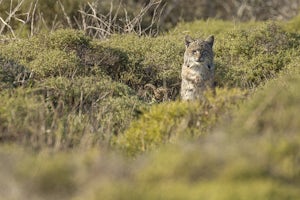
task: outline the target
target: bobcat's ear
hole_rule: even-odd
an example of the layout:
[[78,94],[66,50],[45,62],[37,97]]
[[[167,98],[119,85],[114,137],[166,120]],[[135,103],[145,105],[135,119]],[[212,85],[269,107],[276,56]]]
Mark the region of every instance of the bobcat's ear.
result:
[[211,35],[205,40],[211,47],[213,47],[214,41],[214,37],[215,36]]
[[190,44],[190,43],[194,41],[189,35],[186,35],[185,38],[185,45],[187,48]]

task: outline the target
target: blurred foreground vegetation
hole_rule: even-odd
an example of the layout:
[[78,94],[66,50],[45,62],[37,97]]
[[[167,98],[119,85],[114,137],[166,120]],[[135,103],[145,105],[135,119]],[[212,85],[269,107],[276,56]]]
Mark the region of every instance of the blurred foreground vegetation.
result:
[[[84,30],[72,28],[45,30],[28,37],[13,37],[8,28],[6,34],[1,35],[0,54],[0,200],[29,199],[164,199],[208,199],[212,200],[257,199],[300,199],[300,175],[300,91],[300,18],[297,16],[288,21],[248,22],[233,22],[213,19],[182,22],[155,37],[135,33],[113,33],[106,39],[99,40]],[[216,39],[214,48],[215,54],[217,91],[215,96],[207,92],[205,102],[181,102],[179,98],[181,65],[183,60],[184,44],[183,38],[187,34],[201,39],[213,33]],[[80,7],[85,2],[75,1],[71,5]],[[18,27],[14,33],[23,32]],[[72,11],[64,10],[69,16]]]

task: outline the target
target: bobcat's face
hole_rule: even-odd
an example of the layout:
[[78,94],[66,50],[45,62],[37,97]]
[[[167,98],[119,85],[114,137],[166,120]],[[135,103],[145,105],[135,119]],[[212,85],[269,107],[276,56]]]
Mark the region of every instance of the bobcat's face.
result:
[[208,37],[206,40],[202,40],[198,39],[199,40],[193,40],[188,35],[185,39],[186,49],[184,56],[184,64],[185,66],[191,68],[198,67],[204,67],[202,68],[209,70],[213,68],[213,52],[212,48],[214,40],[213,36]]
[[205,40],[199,40],[201,39],[194,40],[187,35],[185,39],[186,46],[186,50],[184,56],[184,63],[182,69],[182,78],[193,82],[200,87],[206,85],[210,85],[213,80],[214,75],[213,52],[212,48],[214,41],[214,36],[210,36]]

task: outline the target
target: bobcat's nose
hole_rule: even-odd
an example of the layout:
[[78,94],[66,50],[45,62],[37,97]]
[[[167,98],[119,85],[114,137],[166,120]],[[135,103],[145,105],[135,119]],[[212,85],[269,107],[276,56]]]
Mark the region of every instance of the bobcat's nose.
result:
[[197,62],[204,62],[204,58],[201,56],[197,58]]

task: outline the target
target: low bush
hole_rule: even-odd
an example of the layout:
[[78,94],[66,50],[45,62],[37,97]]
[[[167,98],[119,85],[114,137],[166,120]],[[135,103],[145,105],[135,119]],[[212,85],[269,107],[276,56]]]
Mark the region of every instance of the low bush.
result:
[[110,145],[114,136],[124,131],[138,114],[141,104],[137,98],[123,97],[116,95],[112,98],[109,94],[105,93],[95,95],[95,99],[93,99],[93,94],[88,92],[83,89],[77,95],[74,91],[71,90],[62,94],[62,90],[58,91],[47,91],[52,92],[53,96],[47,98],[41,95],[33,95],[34,91],[28,91],[25,93],[21,91],[10,94],[2,92],[1,97],[0,122],[0,131],[1,129],[0,140],[3,143],[18,143],[38,150],[48,148],[52,148],[58,150],[78,147],[89,148],[100,145]]
[[48,50],[50,51],[41,52],[31,63],[30,61],[29,67],[35,77],[35,78],[39,79],[47,77],[51,77],[62,76],[70,77],[75,76],[76,72],[78,71],[77,67],[78,61],[75,55],[73,54],[68,54],[62,51],[56,50]]
[[30,143],[35,146],[39,143],[45,144],[43,143],[47,140],[44,138],[47,128],[47,122],[50,118],[48,109],[41,98],[33,96],[27,96],[22,92],[16,92],[12,94],[8,93],[4,94],[1,94],[0,124],[0,128],[1,132],[0,137],[1,142],[7,142]]
[[269,81],[266,86],[255,93],[251,99],[249,99],[247,105],[244,105],[242,109],[237,113],[238,117],[233,117],[237,120],[232,124],[232,129],[238,129],[238,131],[233,131],[240,137],[270,137],[268,136],[274,137],[278,134],[288,138],[292,140],[293,137],[298,137],[297,131],[299,130],[299,119],[297,116],[298,110],[297,103],[300,97],[297,91],[300,79],[299,76],[299,58],[289,65],[293,67],[281,74],[277,79]]
[[184,51],[183,45],[171,36],[167,37],[149,38],[151,37],[140,37],[132,35],[116,35],[109,40],[99,43],[105,47],[109,47],[126,53],[128,57],[127,70],[121,73],[121,81],[125,83],[137,91],[141,91],[147,89],[144,87],[148,84],[154,85],[157,88],[163,88],[167,90],[169,97],[175,98],[178,94],[180,82],[180,72],[183,49]]
[[1,44],[0,57],[3,61],[17,63],[24,66],[28,72],[32,70],[33,74],[32,78],[40,80],[48,77],[63,76],[71,78],[75,76],[94,75],[101,71],[115,78],[121,73],[117,70],[124,71],[126,68],[126,56],[120,52],[111,48],[103,48],[103,47],[91,42],[90,38],[89,38],[82,33],[84,32],[69,29],[65,30],[60,30],[51,34],[42,34],[36,37],[9,42],[8,44]]
[[13,61],[0,58],[0,90],[3,90],[13,88],[22,85],[24,85],[31,75],[31,72],[28,70],[23,66]]
[[249,29],[247,30],[241,30],[234,32],[229,32],[226,36],[221,39],[219,46],[216,44],[217,82],[223,85],[236,86],[244,88],[251,88],[256,87],[273,77],[286,67],[298,54],[297,48],[299,47],[299,36],[284,31],[279,25],[267,23],[261,26],[252,27],[255,31]]
[[221,116],[222,116],[240,102],[245,96],[245,92],[238,90],[217,89],[217,96],[207,95],[207,102],[171,102],[159,104],[151,107],[149,111],[144,113],[138,120],[132,122],[130,126],[123,135],[119,136],[117,140],[117,147],[122,149],[122,151],[128,155],[133,156],[139,153],[156,149],[163,144],[176,143],[184,138],[195,138],[209,133],[218,121]]
[[109,78],[104,76],[102,77],[82,77],[70,79],[64,77],[50,78],[42,82],[36,83],[35,88],[35,94],[42,94],[46,100],[57,106],[60,104],[65,107],[62,109],[66,111],[75,110],[73,111],[87,112],[93,107],[98,107],[97,104],[103,100],[108,98],[129,97],[135,94],[128,86],[113,81]]

